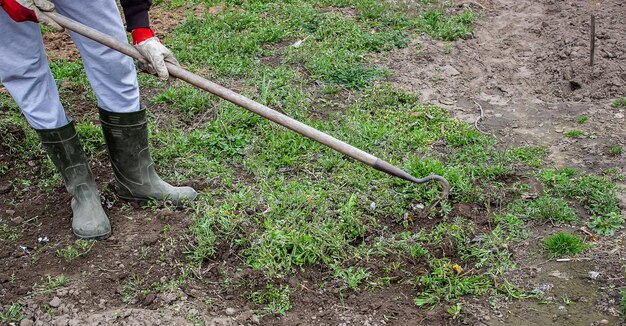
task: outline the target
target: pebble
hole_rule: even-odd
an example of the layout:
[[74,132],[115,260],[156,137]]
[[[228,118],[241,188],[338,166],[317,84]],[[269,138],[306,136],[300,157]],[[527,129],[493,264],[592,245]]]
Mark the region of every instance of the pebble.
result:
[[49,303],[50,306],[54,308],[58,308],[61,304],[61,299],[55,296]]
[[609,321],[605,319],[604,319],[600,321],[600,324],[609,324]]
[[54,324],[57,326],[64,326],[68,325],[69,321],[69,316],[67,315],[63,315],[56,318]]
[[156,299],[156,295],[153,293],[149,293],[142,302],[144,306],[148,306],[152,304],[152,302]]
[[10,220],[15,224],[20,224],[24,221],[23,217],[19,216],[16,217]]
[[163,297],[163,301],[168,304],[171,303],[177,299],[177,295],[174,293],[168,293]]
[[30,326],[34,325],[34,322],[32,320],[28,319],[23,319],[20,323],[19,325],[22,326]]
[[453,67],[449,65],[443,67],[441,72],[444,78],[445,77],[451,77],[460,75],[460,72],[456,69]]
[[589,274],[589,278],[593,280],[595,280],[599,277],[600,273],[596,271],[591,271],[587,274]]
[[15,210],[14,210],[9,209],[5,211],[6,214],[10,216],[13,216],[15,214]]
[[226,315],[231,316],[232,316],[236,313],[236,309],[232,308],[227,308],[225,311]]
[[7,184],[9,185],[0,185],[0,194],[5,194],[10,192],[12,188],[11,184]]

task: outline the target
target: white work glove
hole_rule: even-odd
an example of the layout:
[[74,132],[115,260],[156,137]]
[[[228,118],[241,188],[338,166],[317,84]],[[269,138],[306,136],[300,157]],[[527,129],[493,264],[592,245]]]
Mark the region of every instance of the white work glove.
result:
[[43,13],[48,12],[55,12],[55,7],[53,3],[47,0],[0,0],[0,5],[14,21],[19,22],[31,21],[33,22],[42,23],[54,30],[60,32],[64,31],[64,28],[48,17]]
[[165,62],[180,66],[180,65],[171,50],[164,46],[157,37],[152,37],[135,45],[135,47],[144,57],[148,62],[148,67],[141,67],[141,68],[152,74],[156,74],[161,80],[169,80],[169,73]]

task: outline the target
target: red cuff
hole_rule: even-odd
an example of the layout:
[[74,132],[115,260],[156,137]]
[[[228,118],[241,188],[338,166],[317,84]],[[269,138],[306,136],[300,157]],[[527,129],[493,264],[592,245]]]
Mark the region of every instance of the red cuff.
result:
[[18,3],[14,0],[0,0],[0,6],[6,11],[10,18],[17,22],[22,22],[26,21],[39,22],[34,11],[24,7]]
[[136,45],[143,42],[144,41],[155,36],[154,31],[150,28],[136,28],[138,29],[134,29],[131,33],[133,41],[133,45]]

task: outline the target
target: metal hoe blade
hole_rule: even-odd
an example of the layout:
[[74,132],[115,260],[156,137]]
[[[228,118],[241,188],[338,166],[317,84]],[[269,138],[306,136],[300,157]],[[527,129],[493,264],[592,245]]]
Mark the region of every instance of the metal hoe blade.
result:
[[[438,181],[443,188],[441,199],[447,199],[450,188],[449,182],[444,178],[438,175],[431,175],[420,179],[412,176],[408,173],[397,167],[368,153],[307,125],[248,98],[244,96],[175,65],[166,62],[170,75],[246,109],[308,138],[314,140],[339,152],[387,174],[418,184],[434,181]],[[146,62],[142,55],[130,44],[121,42],[107,35],[64,16],[54,12],[50,13],[42,12],[60,25],[66,28],[129,56],[143,63]],[[434,206],[438,201],[429,206]]]

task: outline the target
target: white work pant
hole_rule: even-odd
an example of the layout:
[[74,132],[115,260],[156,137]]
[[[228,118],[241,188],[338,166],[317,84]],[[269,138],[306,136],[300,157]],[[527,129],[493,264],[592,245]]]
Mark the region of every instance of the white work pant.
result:
[[[32,127],[37,130],[58,128],[70,123],[60,100],[56,84],[49,68],[39,25],[31,22],[15,23],[4,10],[0,9],[0,81],[11,95]],[[138,82],[133,60],[128,57],[75,33],[69,33],[77,47],[84,62],[86,73],[97,99],[98,105],[103,110],[121,113],[140,111]],[[126,32],[115,0],[91,0],[87,1],[69,0],[52,0],[59,13],[114,37],[120,41],[127,42]]]

